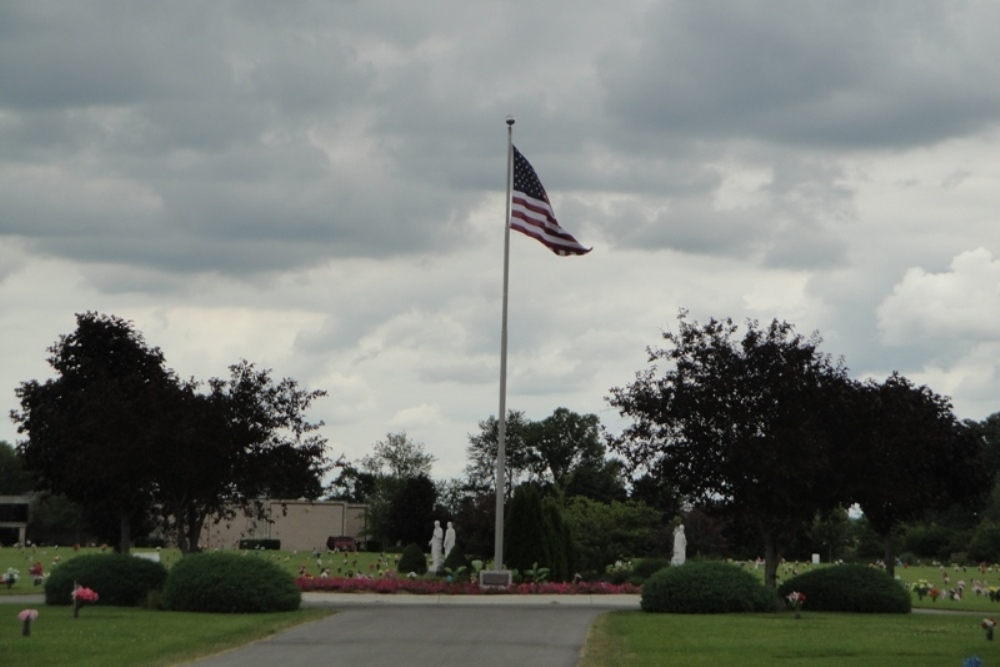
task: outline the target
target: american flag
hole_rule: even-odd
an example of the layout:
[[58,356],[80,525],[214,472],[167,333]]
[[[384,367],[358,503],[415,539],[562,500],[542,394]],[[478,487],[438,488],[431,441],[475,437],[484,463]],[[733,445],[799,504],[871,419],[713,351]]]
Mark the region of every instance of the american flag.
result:
[[510,227],[538,240],[558,255],[562,256],[587,254],[591,249],[582,245],[558,224],[544,188],[531,165],[515,146],[513,150],[513,176],[511,216]]

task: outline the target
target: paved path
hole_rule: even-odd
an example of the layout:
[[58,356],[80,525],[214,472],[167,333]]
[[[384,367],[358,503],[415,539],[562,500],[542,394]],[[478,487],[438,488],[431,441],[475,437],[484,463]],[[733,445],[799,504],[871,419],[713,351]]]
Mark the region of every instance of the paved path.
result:
[[[576,667],[590,627],[601,613],[614,609],[639,609],[639,595],[512,596],[504,595],[461,596],[387,595],[319,593],[303,593],[303,606],[337,608],[338,613],[328,618],[292,628],[273,637],[184,665],[191,667],[303,667],[321,666],[380,667],[390,666],[423,667]],[[23,604],[44,604],[42,596],[0,597],[0,603]]]
[[610,609],[639,608],[639,596],[428,596],[304,594],[304,606],[332,606],[340,612],[327,619],[297,627],[268,639],[189,664],[198,667],[274,667],[348,666],[357,667],[404,665],[411,667],[576,667],[588,632],[598,615]]

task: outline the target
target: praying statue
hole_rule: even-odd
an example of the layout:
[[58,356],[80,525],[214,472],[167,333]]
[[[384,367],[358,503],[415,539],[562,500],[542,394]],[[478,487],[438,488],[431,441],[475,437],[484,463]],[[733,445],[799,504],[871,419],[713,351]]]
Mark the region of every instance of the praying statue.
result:
[[435,573],[440,570],[442,563],[442,551],[443,531],[440,525],[440,521],[435,519],[433,535],[429,543],[431,547],[431,562],[430,571]]
[[683,565],[686,560],[686,549],[687,543],[683,524],[678,524],[674,530],[674,536],[673,555],[671,561],[671,565],[676,566]]
[[443,546],[443,555],[446,560],[456,543],[456,532],[451,521],[447,522],[447,529],[445,532]]

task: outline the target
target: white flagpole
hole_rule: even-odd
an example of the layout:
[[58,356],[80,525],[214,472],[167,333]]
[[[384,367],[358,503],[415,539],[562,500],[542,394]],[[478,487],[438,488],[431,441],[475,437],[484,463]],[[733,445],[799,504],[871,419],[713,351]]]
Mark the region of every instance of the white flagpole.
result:
[[503,539],[504,517],[505,481],[506,394],[507,348],[507,327],[510,227],[512,187],[513,154],[512,147],[512,130],[515,120],[512,115],[506,118],[508,129],[507,163],[506,204],[503,277],[500,373],[499,408],[497,442],[498,446],[496,464],[496,508],[494,570],[503,570]]

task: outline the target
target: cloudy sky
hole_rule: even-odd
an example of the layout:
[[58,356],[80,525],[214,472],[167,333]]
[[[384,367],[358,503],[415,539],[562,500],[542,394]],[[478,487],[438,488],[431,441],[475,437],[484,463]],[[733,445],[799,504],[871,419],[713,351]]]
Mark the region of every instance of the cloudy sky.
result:
[[[843,357],[854,376],[884,378],[893,369],[952,398],[959,417],[980,419],[1000,409],[1000,186],[1000,4],[989,1],[785,1],[555,0],[188,1],[0,0],[0,409],[17,408],[14,388],[23,380],[49,377],[46,348],[75,327],[75,313],[97,311],[130,319],[181,376],[208,379],[243,357],[328,394],[310,415],[325,421],[331,456],[360,457],[389,432],[404,431],[437,457],[435,478],[461,474],[468,434],[498,407],[507,114],[515,115],[514,141],[540,174],[562,225],[595,250],[585,257],[559,258],[527,236],[511,236],[508,406],[540,420],[559,407],[598,415],[612,431],[621,425],[605,400],[611,387],[629,382],[683,307],[695,318],[784,319],[824,336],[824,351]],[[18,439],[13,422],[2,420],[0,439]]]

